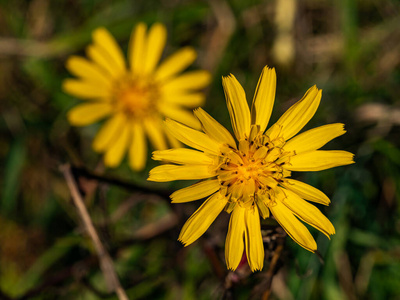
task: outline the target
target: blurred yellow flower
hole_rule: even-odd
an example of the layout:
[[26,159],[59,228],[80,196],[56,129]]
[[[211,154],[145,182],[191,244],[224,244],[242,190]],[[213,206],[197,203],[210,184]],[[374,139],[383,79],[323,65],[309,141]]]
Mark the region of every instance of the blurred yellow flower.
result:
[[175,148],[181,144],[172,136],[163,129],[162,121],[165,116],[184,123],[196,128],[200,128],[199,122],[186,108],[192,108],[202,105],[204,101],[204,95],[197,90],[205,87],[210,82],[210,74],[204,70],[191,71],[178,75],[196,59],[196,53],[192,47],[184,47],[166,59],[157,67],[165,45],[167,35],[165,26],[161,24],[154,24],[148,31],[145,24],[141,23],[132,31],[128,51],[128,59],[130,67],[128,68],[121,49],[115,40],[105,28],[98,28],[93,33],[93,43],[87,47],[86,52],[89,59],[73,56],[68,59],[66,67],[78,79],[66,79],[63,83],[63,91],[87,101],[71,109],[68,113],[68,119],[71,124],[77,126],[85,126],[107,118],[93,141],[94,150],[105,153],[104,158],[105,165],[109,167],[115,167],[120,164],[126,152],[128,152],[130,167],[135,170],[140,170],[144,168],[147,157],[147,149],[146,134],[155,149],[167,149],[167,142]]
[[308,230],[299,220],[308,223],[328,236],[336,233],[333,225],[320,211],[307,201],[328,205],[330,201],[326,195],[314,187],[290,178],[291,171],[316,171],[353,163],[353,154],[345,151],[333,151],[317,150],[331,140],[345,133],[343,124],[331,124],[312,129],[294,137],[314,115],[320,102],[322,92],[315,86],[311,87],[300,101],[293,105],[275,124],[265,131],[270,118],[275,97],[276,83],[275,70],[265,67],[260,77],[250,112],[243,88],[233,75],[223,78],[223,85],[233,128],[236,139],[220,124],[199,107],[194,112],[202,126],[202,132],[168,119],[166,124],[171,133],[178,139],[187,145],[196,149],[173,149],[153,152],[153,159],[171,163],[155,167],[150,172],[149,180],[161,182],[176,180],[208,179],[174,192],[171,196],[172,202],[181,203],[209,197],[184,225],[179,237],[180,241],[186,246],[198,239],[208,228],[223,209],[231,214],[225,249],[227,268],[236,270],[245,250],[251,271],[263,269],[264,251],[260,225],[260,214],[264,219],[270,216],[270,212],[293,240],[306,249],[313,252],[317,249],[316,242]]

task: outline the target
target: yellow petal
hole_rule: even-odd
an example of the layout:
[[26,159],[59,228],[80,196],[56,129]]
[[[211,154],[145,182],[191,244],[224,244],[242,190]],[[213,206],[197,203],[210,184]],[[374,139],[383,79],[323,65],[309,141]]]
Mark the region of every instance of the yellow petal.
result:
[[111,57],[114,64],[114,68],[118,69],[120,73],[126,72],[126,66],[124,56],[121,49],[112,35],[104,28],[102,27],[97,29],[93,33],[93,39],[94,43],[103,48]]
[[220,187],[218,178],[213,180],[208,180],[197,183],[185,188],[176,191],[169,196],[172,200],[172,203],[181,203],[188,202],[196,200],[201,199],[210,195],[217,191]]
[[268,124],[272,111],[274,103],[275,98],[276,84],[276,73],[274,68],[269,68],[266,65],[263,69],[257,85],[257,86],[253,100],[251,111],[251,124],[255,124],[260,125],[260,131],[264,132]]
[[165,103],[161,103],[160,102],[159,107],[160,112],[168,118],[169,118],[184,124],[195,129],[199,129],[202,127],[201,126],[198,120],[194,117],[193,113],[186,110],[170,104]]
[[117,66],[112,57],[110,53],[109,53],[103,48],[97,45],[89,45],[86,49],[87,56],[95,63],[104,70],[105,73],[113,78],[117,78],[121,76],[121,69]]
[[293,171],[318,171],[327,169],[339,166],[346,165],[354,163],[353,159],[354,155],[351,153],[346,151],[330,150],[317,150],[299,154],[291,157],[289,163],[284,164],[283,167],[288,170]]
[[101,127],[94,140],[92,144],[93,149],[98,152],[102,152],[107,149],[107,148],[113,140],[117,139],[123,127],[126,126],[127,122],[125,115],[121,113],[118,113],[113,116]]
[[330,200],[324,193],[317,189],[311,186],[300,181],[299,181],[292,179],[286,179],[280,183],[283,187],[292,191],[298,195],[302,198],[306,200],[311,201],[325,205],[329,205],[330,204]]
[[256,194],[256,198],[255,198],[257,206],[259,210],[259,212],[262,218],[265,219],[269,217],[270,215],[270,213],[267,205],[265,204],[269,202],[269,196],[266,195]]
[[70,123],[75,126],[85,126],[93,123],[108,116],[113,110],[112,106],[108,103],[103,103],[86,103],[78,105],[73,108],[67,113],[67,117]]
[[335,123],[318,127],[307,131],[293,138],[287,142],[284,146],[284,151],[294,151],[298,154],[304,152],[316,150],[320,148],[333,139],[345,133],[344,124],[339,123]]
[[146,35],[147,27],[144,23],[140,23],[136,25],[136,26],[131,35],[128,50],[128,56],[131,69],[135,74],[138,73],[140,74],[144,68],[144,58],[146,54],[147,49],[146,48],[147,40]]
[[146,50],[147,48],[144,64],[144,70],[143,68],[144,73],[148,74],[153,72],[160,59],[162,53],[164,49],[167,35],[165,26],[160,23],[155,23],[150,29],[148,34],[147,43]]
[[168,118],[165,122],[167,128],[172,135],[185,144],[196,149],[201,150],[207,153],[219,154],[220,143],[215,141],[210,138],[205,134],[189,127],[174,121]]
[[282,227],[293,240],[301,246],[309,251],[314,252],[317,250],[317,245],[314,239],[306,227],[293,215],[292,211],[288,209],[285,205],[278,200],[275,204],[269,207],[271,211],[275,218]]
[[133,122],[132,127],[132,141],[129,147],[129,165],[133,170],[138,171],[142,170],[145,166],[147,158],[147,145],[144,132],[142,125],[137,122]]
[[163,61],[156,71],[155,79],[158,81],[162,81],[167,79],[179,73],[185,69],[191,64],[195,61],[197,55],[195,50],[191,47],[184,47],[173,54]]
[[282,193],[286,194],[286,198],[282,202],[285,206],[289,208],[295,215],[303,221],[307,223],[317,229],[323,233],[329,238],[329,236],[335,234],[335,230],[331,222],[322,214],[318,208],[304,200],[294,193],[288,190],[281,189]]
[[162,85],[162,89],[163,93],[170,93],[180,91],[194,90],[201,89],[205,87],[210,83],[211,77],[210,73],[205,70],[198,70],[187,72],[177,77],[173,78]]
[[203,105],[205,101],[205,97],[203,93],[187,93],[179,94],[173,93],[169,93],[164,95],[163,94],[162,98],[167,104],[168,105],[172,104],[173,105],[178,105],[186,107],[198,107]]
[[108,148],[104,156],[104,164],[108,167],[117,167],[121,162],[127,149],[129,142],[130,144],[131,134],[131,130],[130,126],[124,126],[118,137],[112,146]]
[[276,123],[282,126],[281,134],[286,141],[298,133],[308,122],[312,118],[316,111],[319,105],[321,99],[322,91],[315,86],[313,86],[306,92],[302,99],[290,107],[282,116]]
[[166,149],[167,147],[163,131],[161,120],[158,118],[148,118],[143,121],[143,125],[151,143],[155,149],[162,150]]
[[222,78],[223,87],[232,125],[237,141],[249,136],[251,119],[249,109],[244,90],[240,84],[234,76],[230,75]]
[[71,79],[65,79],[62,84],[62,89],[67,93],[82,99],[87,99],[106,100],[110,95],[110,91],[107,86],[100,83]]
[[236,143],[234,139],[228,130],[219,123],[206,112],[202,108],[194,109],[194,113],[201,123],[203,131],[210,137],[216,141],[222,143],[227,144],[236,149]]
[[150,171],[148,180],[151,181],[161,182],[165,182],[177,180],[192,180],[209,178],[215,176],[215,172],[206,165],[180,165],[164,164],[166,165],[161,165],[154,168]]
[[179,149],[171,149],[158,151],[154,151],[152,159],[157,160],[161,160],[174,163],[181,164],[198,164],[213,165],[214,159],[202,152],[189,149],[181,148]]
[[195,241],[206,231],[223,209],[227,202],[226,198],[220,195],[220,193],[216,193],[209,197],[196,211],[188,220],[184,225],[179,236],[178,240],[182,242],[186,247]]
[[236,205],[231,215],[229,225],[228,231],[225,244],[225,256],[227,268],[233,271],[237,268],[242,258],[244,251],[244,245],[245,223],[245,210],[247,209],[241,207],[240,205]]
[[71,56],[66,63],[66,68],[74,75],[80,77],[86,81],[96,83],[101,85],[107,88],[107,89],[111,87],[111,80],[102,69],[95,64],[88,60],[81,57],[75,56]]
[[261,232],[260,223],[260,218],[257,206],[253,206],[253,207],[245,210],[245,228],[246,226],[245,235],[245,240],[247,259],[252,272],[263,269],[264,259],[264,250]]
[[169,145],[173,148],[180,148],[184,147],[184,145],[172,135],[170,133],[168,130],[165,130],[164,132],[167,139]]

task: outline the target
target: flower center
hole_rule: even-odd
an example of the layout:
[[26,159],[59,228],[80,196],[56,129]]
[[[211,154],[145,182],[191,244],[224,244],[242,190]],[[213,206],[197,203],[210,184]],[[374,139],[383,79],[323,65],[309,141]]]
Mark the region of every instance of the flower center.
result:
[[117,109],[123,112],[129,117],[142,118],[156,110],[156,103],[159,96],[159,89],[156,83],[155,83],[149,78],[141,78],[130,75],[127,75],[116,82],[114,87],[115,91],[114,95],[116,95],[114,99],[115,103]]
[[235,149],[227,145],[221,146],[221,151],[219,167],[217,171],[217,176],[221,185],[220,192],[227,196],[232,203],[247,206],[254,205],[255,196],[269,194],[274,189],[284,177],[290,176],[290,172],[282,168],[283,163],[288,162],[289,158],[292,153],[285,152],[283,148],[284,142],[283,138],[277,138],[273,141],[266,135],[259,133],[254,137],[240,141],[238,149]]

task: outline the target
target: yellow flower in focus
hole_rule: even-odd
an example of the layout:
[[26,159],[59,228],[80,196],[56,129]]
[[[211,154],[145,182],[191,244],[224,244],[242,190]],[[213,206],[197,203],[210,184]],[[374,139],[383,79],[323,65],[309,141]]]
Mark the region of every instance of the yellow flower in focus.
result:
[[263,269],[264,251],[260,225],[260,217],[267,218],[271,213],[291,238],[301,246],[313,253],[317,248],[315,240],[300,220],[307,223],[329,236],[335,233],[333,225],[320,211],[308,201],[329,205],[330,201],[326,195],[314,187],[290,178],[292,171],[317,171],[354,163],[352,154],[345,151],[333,151],[317,150],[333,139],[345,133],[343,124],[331,124],[312,129],[294,137],[314,115],[320,102],[322,92],[315,86],[311,87],[300,101],[295,104],[272,126],[266,131],[275,98],[276,82],[275,70],[265,66],[258,83],[250,111],[243,88],[233,75],[223,78],[223,85],[236,141],[225,128],[203,110],[199,108],[194,111],[195,115],[202,124],[202,132],[168,119],[165,123],[172,134],[182,142],[195,149],[173,149],[153,152],[153,159],[171,163],[155,167],[150,172],[149,180],[161,182],[177,180],[205,179],[193,185],[174,192],[171,197],[173,203],[181,203],[209,197],[183,226],[179,239],[186,247],[198,239],[208,228],[223,209],[231,214],[225,249],[226,262],[229,269],[236,270],[245,250],[251,271]]
[[148,31],[145,24],[139,23],[132,33],[128,50],[129,67],[127,67],[122,51],[115,40],[105,28],[97,28],[93,33],[93,43],[86,48],[88,59],[75,56],[70,57],[66,64],[67,69],[78,79],[66,79],[63,83],[64,91],[86,101],[73,108],[68,112],[68,119],[71,124],[77,126],[85,126],[107,118],[93,141],[93,147],[95,151],[104,152],[104,161],[106,166],[113,167],[118,166],[127,151],[129,158],[129,164],[132,169],[139,170],[144,168],[147,157],[146,135],[156,150],[167,149],[167,143],[174,147],[180,146],[179,142],[172,136],[164,131],[162,121],[165,116],[196,128],[200,128],[199,121],[185,108],[192,108],[202,105],[204,101],[204,95],[197,90],[205,87],[210,82],[210,74],[204,70],[192,71],[179,75],[185,69],[196,59],[196,51],[190,47],[182,48],[166,59],[158,66],[166,41],[166,27],[161,24],[154,24]]

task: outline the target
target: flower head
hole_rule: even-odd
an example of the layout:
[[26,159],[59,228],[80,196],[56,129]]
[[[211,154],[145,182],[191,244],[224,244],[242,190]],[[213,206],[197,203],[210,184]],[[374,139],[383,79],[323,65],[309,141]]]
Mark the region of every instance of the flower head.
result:
[[309,130],[294,137],[314,115],[320,102],[322,92],[315,86],[311,87],[300,101],[293,105],[276,123],[266,130],[270,118],[275,96],[276,82],[275,70],[265,67],[259,80],[250,111],[247,103],[244,90],[233,75],[223,78],[223,84],[235,138],[221,125],[200,107],[193,112],[202,125],[202,132],[171,120],[166,121],[167,126],[176,138],[196,150],[186,149],[175,149],[153,152],[153,158],[170,163],[156,167],[150,171],[149,181],[163,181],[197,179],[204,179],[193,185],[174,192],[171,196],[172,202],[181,203],[209,197],[189,219],[185,224],[178,239],[186,246],[198,239],[208,228],[223,209],[231,214],[225,248],[226,263],[229,269],[236,270],[245,250],[250,267],[253,271],[263,269],[264,251],[260,223],[260,216],[265,219],[272,214],[291,238],[301,246],[313,253],[317,248],[316,242],[306,227],[299,220],[308,223],[328,236],[336,233],[333,225],[319,210],[307,201],[328,205],[330,201],[326,195],[314,187],[290,178],[292,171],[316,171],[353,163],[353,154],[345,151],[333,151],[317,150],[334,138],[345,133],[343,124],[331,124]]
[[209,72],[203,70],[193,71],[178,75],[196,59],[196,52],[190,46],[181,49],[166,59],[157,67],[166,42],[166,30],[163,24],[154,24],[147,33],[146,25],[141,23],[133,30],[128,49],[128,55],[129,67],[127,67],[122,51],[115,40],[105,28],[98,28],[93,33],[93,43],[86,48],[88,59],[75,56],[70,57],[66,64],[67,69],[78,79],[66,79],[63,83],[63,89],[68,93],[86,101],[82,104],[77,105],[68,112],[68,118],[71,125],[82,126],[91,124],[103,119],[107,119],[97,134],[93,142],[94,150],[105,153],[104,160],[105,164],[110,167],[118,166],[127,151],[129,158],[129,164],[133,170],[140,170],[144,168],[147,156],[147,149],[146,134],[155,149],[167,149],[167,141],[174,147],[179,146],[179,142],[168,133],[163,130],[162,121],[165,116],[200,129],[200,123],[184,108],[201,106],[204,101],[204,95],[197,90],[206,86],[210,80]]

